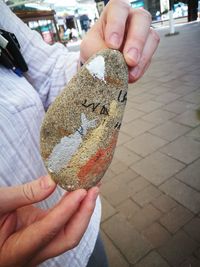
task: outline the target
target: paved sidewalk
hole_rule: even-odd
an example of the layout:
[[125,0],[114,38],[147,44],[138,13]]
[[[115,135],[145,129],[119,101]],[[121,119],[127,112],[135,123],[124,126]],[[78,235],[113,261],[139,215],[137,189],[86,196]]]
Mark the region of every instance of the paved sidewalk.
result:
[[125,267],[129,266],[140,267],[200,267],[200,22],[175,28],[181,33],[172,37],[164,37],[168,30],[160,30],[161,42],[150,69],[138,83],[129,87],[128,101],[117,147],[113,161],[103,180],[101,191],[103,207],[103,212],[101,228],[111,267]]

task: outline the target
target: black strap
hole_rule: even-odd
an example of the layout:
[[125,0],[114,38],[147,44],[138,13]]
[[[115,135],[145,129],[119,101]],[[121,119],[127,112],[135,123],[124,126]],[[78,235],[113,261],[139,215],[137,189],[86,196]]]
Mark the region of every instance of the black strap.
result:
[[16,37],[13,33],[8,32],[4,30],[0,29],[0,33],[8,42],[6,48],[1,48],[0,46],[1,52],[0,59],[0,63],[4,65],[7,68],[12,68],[13,70],[13,67],[20,69],[23,73],[24,72],[28,71],[28,67],[20,51],[20,45]]

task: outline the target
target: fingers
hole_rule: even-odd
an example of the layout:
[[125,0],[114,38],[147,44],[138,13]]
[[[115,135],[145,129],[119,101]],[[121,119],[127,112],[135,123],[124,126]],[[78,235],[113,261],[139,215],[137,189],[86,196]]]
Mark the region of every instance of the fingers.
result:
[[0,220],[0,251],[2,246],[7,239],[15,230],[17,222],[17,219],[16,212],[11,212],[13,213],[9,213],[2,216]]
[[129,13],[130,7],[128,1],[123,0],[125,1],[110,1],[104,13],[103,14],[104,18],[103,18],[106,24],[105,31],[105,41],[108,47],[110,48],[119,49],[123,41],[125,31],[126,23]]
[[74,214],[70,219],[65,225],[63,229],[56,238],[52,240],[47,247],[42,250],[38,253],[36,258],[34,258],[32,262],[34,266],[40,262],[52,257],[56,256],[64,252],[77,246],[81,239],[87,228],[95,207],[97,197],[99,192],[99,187],[95,187],[90,189],[87,193],[87,194]]
[[[18,242],[16,242],[18,246],[20,245],[20,250],[18,253],[18,259],[27,259],[34,258],[37,253],[43,249],[58,233],[70,219],[73,215],[78,209],[81,202],[86,194],[86,190],[80,189],[69,193],[64,196],[56,207],[51,210],[45,217],[38,221],[32,224],[26,228],[21,230],[20,234],[20,238],[21,239],[17,238]],[[50,258],[53,255],[49,255]],[[56,244],[59,246],[59,243]],[[20,244],[19,243],[20,240]]]
[[106,45],[103,38],[103,34],[101,22],[100,20],[95,23],[95,24],[87,33],[83,40],[82,41],[80,47],[80,60],[83,64],[84,63],[93,55],[97,52],[101,50],[106,48]]
[[137,66],[134,67],[129,69],[129,82],[133,82],[139,79],[144,73],[150,64],[152,57],[158,46],[160,39],[158,34],[152,29],[151,30],[150,28],[148,37],[143,50],[140,60]]
[[125,29],[126,22],[130,8],[128,0],[110,0],[106,6],[100,18],[87,33],[82,42],[80,48],[80,59],[83,64],[93,55],[97,52],[101,50],[109,47],[110,48],[118,49],[121,45],[123,41]]
[[132,67],[137,65],[139,62],[142,55],[142,52],[149,34],[149,31],[151,23],[151,16],[146,10],[140,9],[132,9],[129,15],[127,28],[128,30],[127,35],[124,46],[123,53],[126,61],[128,65]]
[[87,228],[94,210],[96,204],[96,200],[99,193],[99,188],[97,187],[93,187],[88,191],[87,195],[81,204],[81,205],[78,211],[74,215],[66,226],[65,229],[65,233],[69,238],[67,241],[69,246],[72,248],[78,245],[79,242]]
[[4,187],[0,188],[0,214],[12,211],[23,206],[38,202],[44,199],[52,193],[56,186],[56,185],[53,181],[49,176],[44,176],[40,178],[29,183],[24,184],[19,186],[11,187]]

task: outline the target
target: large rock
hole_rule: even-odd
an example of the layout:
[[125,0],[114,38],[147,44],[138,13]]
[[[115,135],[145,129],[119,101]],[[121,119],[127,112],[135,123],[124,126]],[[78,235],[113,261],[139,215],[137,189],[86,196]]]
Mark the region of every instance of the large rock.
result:
[[57,98],[47,111],[41,130],[41,153],[47,169],[52,178],[62,187],[68,191],[71,191],[80,188],[88,189],[98,183],[103,176],[111,162],[116,144],[119,131],[127,98],[128,80],[128,70],[122,54],[117,50],[106,49],[99,52],[88,61],[72,79],[67,86]]

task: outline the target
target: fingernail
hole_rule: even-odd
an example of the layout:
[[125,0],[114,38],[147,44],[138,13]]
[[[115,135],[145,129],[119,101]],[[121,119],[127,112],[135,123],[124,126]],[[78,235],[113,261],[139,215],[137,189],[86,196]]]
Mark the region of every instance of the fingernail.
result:
[[137,78],[138,76],[139,71],[139,67],[137,66],[133,68],[134,69],[130,71],[130,73],[133,78]]
[[79,201],[82,201],[85,197],[87,195],[87,191],[84,189],[79,189],[80,192],[81,190],[81,194],[79,196]]
[[55,184],[53,180],[52,180],[50,176],[43,176],[40,181],[40,185],[42,189],[47,189],[51,187],[52,187],[53,184]]
[[130,48],[127,53],[127,55],[131,60],[135,62],[136,65],[139,61],[140,57],[140,55],[138,49],[134,48]]
[[113,47],[118,48],[120,45],[120,38],[118,34],[116,33],[112,33],[109,39],[109,42]]

